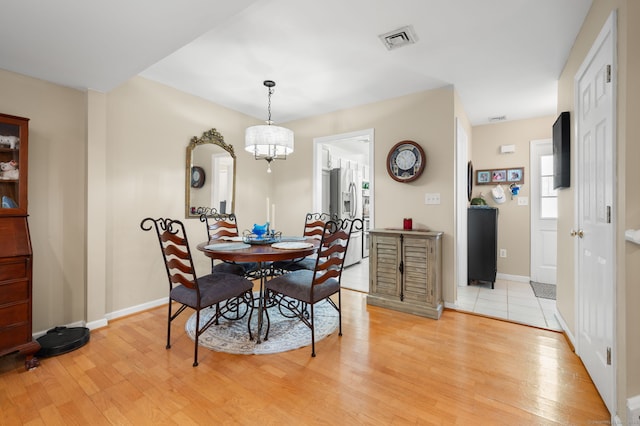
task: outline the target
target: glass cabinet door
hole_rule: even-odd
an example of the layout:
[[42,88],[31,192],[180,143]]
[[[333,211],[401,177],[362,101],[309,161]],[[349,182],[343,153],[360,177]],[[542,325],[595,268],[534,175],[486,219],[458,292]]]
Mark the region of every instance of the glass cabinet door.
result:
[[0,114],[0,215],[15,214],[27,214],[27,201],[26,180],[27,167],[26,154],[28,134],[28,119]]

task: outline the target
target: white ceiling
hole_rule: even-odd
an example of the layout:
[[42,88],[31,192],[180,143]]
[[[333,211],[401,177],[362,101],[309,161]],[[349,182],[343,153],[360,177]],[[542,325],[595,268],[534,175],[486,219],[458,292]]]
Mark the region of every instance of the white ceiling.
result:
[[[556,83],[592,0],[232,0],[111,0],[102,2],[70,0],[45,1],[23,0],[3,3],[0,18],[0,68],[75,88],[108,92],[138,74],[262,120],[267,118],[267,89],[261,84],[266,78],[277,81],[272,101],[272,119],[280,123],[448,85],[454,85],[474,126],[488,122],[489,117],[505,115],[510,120],[556,114]],[[412,24],[419,42],[389,52],[377,35]]]

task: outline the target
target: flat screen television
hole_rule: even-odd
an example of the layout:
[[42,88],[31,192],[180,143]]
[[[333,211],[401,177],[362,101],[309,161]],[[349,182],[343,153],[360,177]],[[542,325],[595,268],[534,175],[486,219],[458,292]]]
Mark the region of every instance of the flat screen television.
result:
[[568,188],[570,184],[570,113],[567,111],[561,113],[553,125],[553,150],[554,170],[553,185],[554,189],[563,188]]

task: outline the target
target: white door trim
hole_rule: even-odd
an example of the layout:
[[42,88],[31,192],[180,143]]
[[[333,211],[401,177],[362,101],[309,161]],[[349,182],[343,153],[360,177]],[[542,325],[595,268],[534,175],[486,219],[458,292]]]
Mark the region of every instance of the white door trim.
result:
[[[468,150],[468,136],[458,117],[456,117],[456,170],[455,181],[456,193],[455,199],[456,223],[456,278],[457,286],[467,286],[467,281],[467,211],[468,201],[467,194]],[[457,301],[457,288],[453,297]]]

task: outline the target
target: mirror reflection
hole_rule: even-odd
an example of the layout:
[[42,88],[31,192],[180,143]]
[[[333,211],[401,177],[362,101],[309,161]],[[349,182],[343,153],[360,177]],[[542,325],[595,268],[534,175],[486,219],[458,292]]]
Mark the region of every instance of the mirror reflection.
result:
[[223,136],[214,128],[203,133],[201,137],[194,136],[187,147],[186,158],[185,213],[187,218],[194,218],[206,211],[214,210],[222,214],[229,214],[234,212],[236,166],[235,161],[236,157],[232,145],[225,143]]

